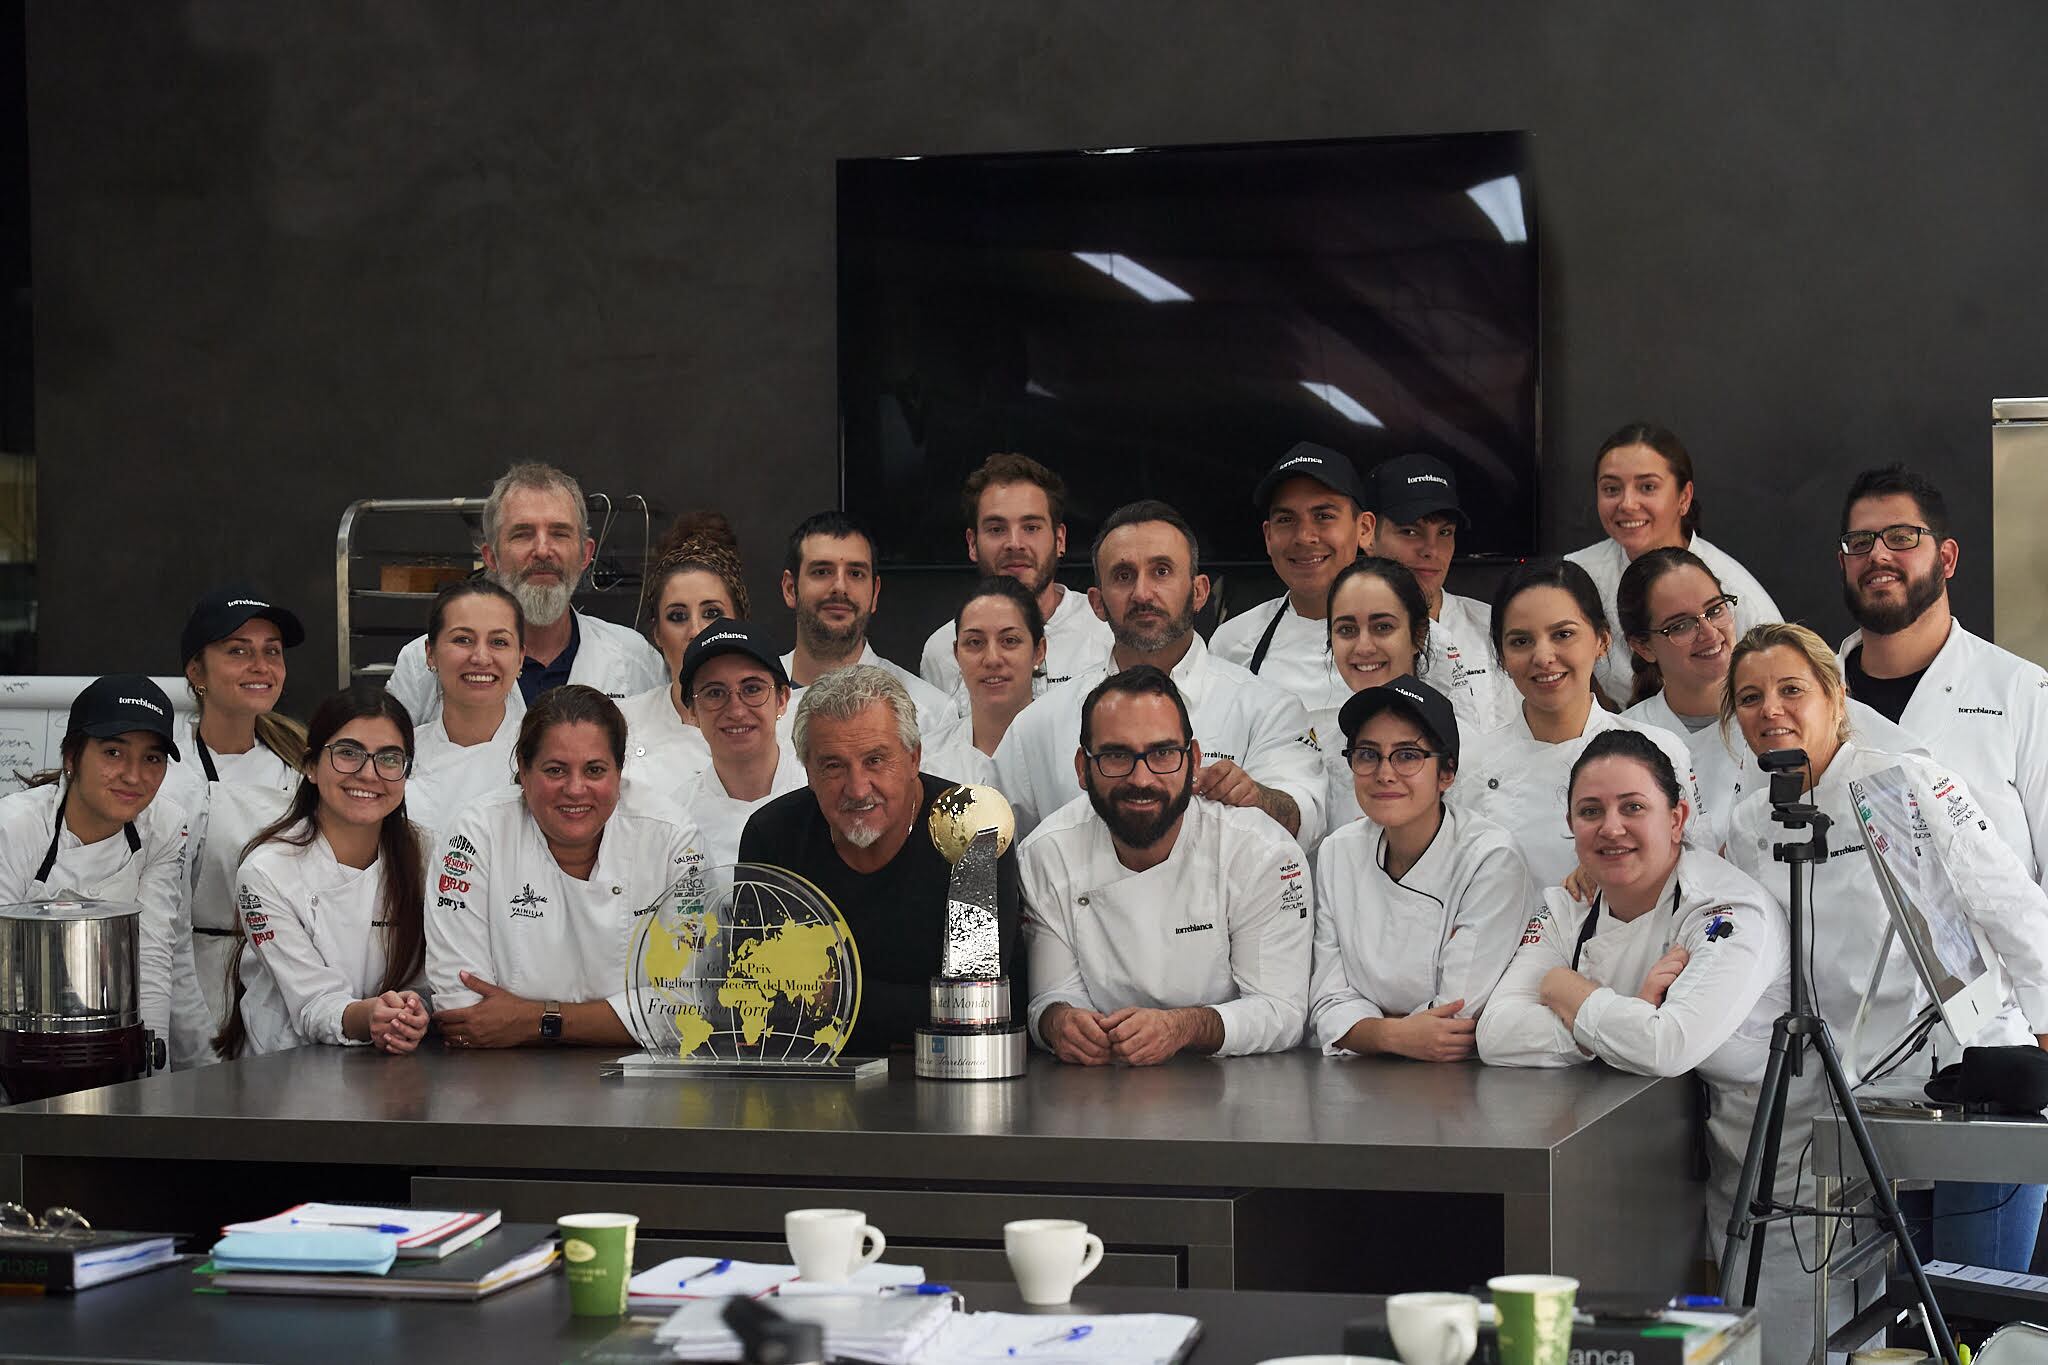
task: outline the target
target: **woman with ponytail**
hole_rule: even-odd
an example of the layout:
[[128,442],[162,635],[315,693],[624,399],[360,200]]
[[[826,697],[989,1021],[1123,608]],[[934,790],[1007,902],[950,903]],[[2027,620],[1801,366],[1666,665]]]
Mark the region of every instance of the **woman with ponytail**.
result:
[[405,790],[415,751],[409,713],[381,688],[359,684],[326,699],[313,715],[301,777],[288,810],[251,840],[237,875],[237,900],[245,935],[236,953],[243,990],[214,1046],[222,1058],[271,1052],[313,1043],[373,1046],[392,1053],[412,1052],[426,1032],[430,1014],[421,993],[425,975],[425,851],[405,809]]
[[406,801],[412,819],[427,831],[443,831],[465,804],[513,784],[512,750],[520,722],[509,706],[524,660],[525,618],[516,595],[490,579],[475,577],[444,587],[430,604],[425,664],[440,686],[439,713],[416,731],[416,758]]
[[179,949],[170,1043],[173,1065],[182,1068],[216,1061],[210,1043],[225,1023],[234,986],[232,961],[239,935],[234,876],[245,846],[258,831],[285,812],[306,753],[304,728],[275,711],[286,681],[285,651],[302,643],[306,632],[296,615],[247,585],[231,585],[208,594],[197,602],[181,634],[180,660],[198,715],[182,738],[183,757],[166,776],[163,794],[185,811],[190,827],[187,872],[190,895],[189,934]]
[[676,681],[690,641],[714,621],[747,618],[749,601],[736,538],[724,515],[708,510],[679,516],[657,549],[655,563],[646,575],[642,610],[648,620],[650,636],[664,659],[667,682],[661,687],[623,699],[618,704],[628,728],[626,760],[636,781],[653,783],[659,790],[669,791],[710,764],[711,754]]

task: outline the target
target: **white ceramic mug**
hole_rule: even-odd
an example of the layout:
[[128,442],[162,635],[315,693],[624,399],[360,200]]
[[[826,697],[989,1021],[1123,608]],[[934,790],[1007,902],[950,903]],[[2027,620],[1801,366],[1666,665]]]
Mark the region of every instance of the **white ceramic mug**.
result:
[[1088,1232],[1086,1224],[1077,1220],[1044,1218],[1011,1221],[1004,1225],[1005,1250],[1024,1302],[1036,1307],[1069,1303],[1074,1286],[1098,1268],[1105,1250],[1101,1238]]
[[785,1215],[785,1234],[790,1253],[802,1279],[816,1283],[838,1283],[849,1279],[856,1271],[877,1261],[886,1250],[886,1239],[879,1229],[866,1223],[864,1213],[855,1209],[817,1209],[792,1210]]
[[1386,1302],[1386,1315],[1390,1334],[1403,1365],[1466,1365],[1476,1351],[1479,1302],[1474,1296],[1458,1293],[1420,1292],[1391,1295]]

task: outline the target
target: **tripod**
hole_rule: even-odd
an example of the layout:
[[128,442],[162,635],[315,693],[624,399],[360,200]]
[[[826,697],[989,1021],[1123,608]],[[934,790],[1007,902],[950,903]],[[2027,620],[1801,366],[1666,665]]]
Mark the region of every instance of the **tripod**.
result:
[[[1914,1285],[1923,1324],[1945,1365],[1959,1365],[1956,1349],[1856,1101],[1828,1026],[1811,1005],[1803,942],[1806,914],[1804,868],[1827,859],[1826,834],[1832,820],[1811,804],[1800,800],[1805,788],[1799,770],[1809,766],[1804,751],[1786,750],[1762,756],[1761,764],[1771,775],[1772,819],[1790,830],[1812,828],[1810,839],[1773,844],[1774,859],[1789,864],[1789,898],[1791,1007],[1775,1021],[1760,1096],[1732,1206],[1721,1263],[1721,1298],[1730,1303],[1755,1304],[1759,1286],[1764,1246],[1763,1225],[1774,1215],[1796,1212],[1796,1206],[1777,1202],[1774,1188],[1789,1087],[1809,1047],[1819,1057],[1836,1109],[1848,1127],[1875,1195],[1876,1221],[1892,1239]],[[1736,1250],[1749,1237],[1744,1294],[1735,1298]],[[1825,1343],[1813,1364],[1825,1365]]]

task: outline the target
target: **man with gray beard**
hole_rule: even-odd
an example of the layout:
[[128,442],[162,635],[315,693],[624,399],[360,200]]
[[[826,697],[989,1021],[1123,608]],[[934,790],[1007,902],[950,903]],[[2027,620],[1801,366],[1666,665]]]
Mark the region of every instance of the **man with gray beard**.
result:
[[[637,631],[571,609],[573,594],[594,556],[595,545],[588,532],[585,500],[577,480],[547,464],[532,462],[513,465],[492,487],[484,509],[482,554],[489,577],[517,597],[525,617],[524,658],[516,689],[508,698],[508,719],[543,692],[568,682],[589,685],[617,700],[669,682],[661,655]],[[424,635],[402,649],[386,689],[408,709],[416,727],[427,724],[441,713],[441,688],[426,658]]]
[[[935,848],[926,824],[931,804],[954,784],[918,771],[923,748],[913,705],[901,681],[880,667],[858,664],[828,672],[799,694],[791,741],[806,770],[808,787],[776,798],[751,814],[740,840],[738,861],[779,865],[807,879],[832,899],[852,931],[859,951],[863,982],[859,1016],[847,1049],[851,1055],[878,1055],[913,1043],[915,1030],[929,1022],[929,982],[939,973],[947,926],[951,866]],[[1008,849],[997,861],[998,918],[1003,972],[1022,996],[1016,851]]]

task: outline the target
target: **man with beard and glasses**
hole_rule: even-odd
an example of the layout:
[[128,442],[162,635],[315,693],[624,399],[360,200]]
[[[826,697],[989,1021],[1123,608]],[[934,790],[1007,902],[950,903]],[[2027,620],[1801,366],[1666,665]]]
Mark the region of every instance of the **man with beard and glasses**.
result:
[[[595,542],[589,537],[585,499],[575,478],[542,462],[513,464],[494,484],[484,506],[482,555],[489,578],[517,597],[525,618],[524,657],[516,689],[508,697],[508,715],[515,717],[545,690],[570,682],[591,686],[615,700],[662,686],[667,681],[664,660],[638,631],[571,609],[572,597],[594,556]],[[440,715],[441,690],[431,673],[424,634],[402,648],[386,689],[404,705],[418,728]]]
[[1929,479],[1900,465],[1859,474],[1846,497],[1838,552],[1845,603],[1861,629],[1843,641],[1839,653],[1850,695],[1894,722],[1938,761],[1952,765],[2032,877],[2048,888],[2048,672],[1966,630],[1953,617],[1946,587],[1960,560],[1942,494]]
[[1169,673],[1190,714],[1203,763],[1193,774],[1193,794],[1219,804],[1260,809],[1308,849],[1321,836],[1325,787],[1321,754],[1310,731],[1307,714],[1297,697],[1212,654],[1192,623],[1208,598],[1209,580],[1200,573],[1197,537],[1179,513],[1162,501],[1144,500],[1121,507],[1104,522],[1092,550],[1098,585],[1089,592],[1092,607],[1113,631],[1112,655],[1029,705],[1014,721],[996,753],[997,784],[1016,808],[1020,830],[1028,830],[1077,797],[1072,768],[1073,738],[1088,691],[1112,674],[1146,663]]
[[1027,1018],[1034,1038],[1063,1061],[1083,1065],[1155,1065],[1183,1052],[1230,1055],[1287,1050],[1301,1043],[1306,1016],[1313,928],[1312,894],[1300,850],[1280,828],[1254,810],[1192,799],[1202,755],[1179,691],[1163,670],[1142,664],[1095,684],[1081,707],[1074,770],[1087,796],[1060,809],[1025,842],[1021,851],[1026,948],[1033,984]]
[[949,698],[913,673],[879,656],[867,640],[867,626],[879,602],[880,589],[874,538],[861,523],[841,512],[829,510],[808,516],[791,534],[781,583],[783,599],[796,615],[795,649],[780,658],[793,687],[801,690],[832,671],[858,664],[878,667],[899,681],[917,708],[917,719],[928,732],[956,722],[959,713]]
[[[900,680],[880,667],[855,665],[828,673],[800,694],[792,730],[793,746],[806,771],[807,787],[775,798],[750,815],[739,840],[738,861],[774,864],[803,876],[827,895],[843,915],[858,945],[863,981],[858,1021],[848,1045],[851,1054],[874,1055],[912,1043],[914,1031],[930,1021],[929,982],[939,972],[947,925],[951,866],[933,844],[926,821],[932,802],[954,784],[920,772],[922,741],[911,701]],[[1018,879],[1014,848],[997,862],[998,918],[1004,968],[1017,992]]]
[[[1054,578],[1068,538],[1063,518],[1066,489],[1061,477],[1037,461],[1019,454],[991,454],[964,483],[962,495],[967,553],[984,577],[1011,576],[1036,596],[1044,621],[1046,656],[1032,683],[1037,696],[1103,660],[1112,646],[1109,628],[1092,610],[1084,593],[1069,591]],[[933,632],[923,647],[919,673],[927,683],[948,694],[961,715],[968,709],[968,691],[954,652],[956,625],[950,619]]]

